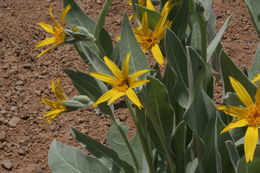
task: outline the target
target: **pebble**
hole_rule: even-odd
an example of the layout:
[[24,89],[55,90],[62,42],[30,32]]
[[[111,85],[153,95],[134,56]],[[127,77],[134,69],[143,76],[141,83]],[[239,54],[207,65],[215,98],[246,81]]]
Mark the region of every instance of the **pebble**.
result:
[[0,114],[4,115],[5,114],[8,112],[4,109],[0,111]]
[[4,159],[6,160],[3,160],[1,164],[3,168],[5,168],[7,170],[11,170],[12,168],[12,162],[8,159]]
[[18,86],[24,85],[24,82],[20,80],[21,81],[17,81],[16,84]]
[[6,139],[6,132],[5,131],[1,131],[0,134],[0,142],[4,142]]
[[19,123],[21,119],[22,118],[16,117],[15,117],[11,118],[11,119],[8,123],[8,125],[12,127],[16,127]]
[[10,110],[13,111],[14,111],[18,108],[15,106],[11,106]]
[[37,168],[35,171],[35,173],[44,173],[44,170],[40,169],[42,168]]

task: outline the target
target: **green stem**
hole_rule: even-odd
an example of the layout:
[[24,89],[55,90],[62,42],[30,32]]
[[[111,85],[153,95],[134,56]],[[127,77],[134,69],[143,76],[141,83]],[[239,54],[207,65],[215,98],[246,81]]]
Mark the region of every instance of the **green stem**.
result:
[[145,158],[146,158],[149,170],[150,173],[154,173],[155,171],[154,172],[153,160],[150,153],[149,148],[148,146],[147,148],[146,142],[144,137],[140,126],[137,120],[136,114],[132,105],[126,97],[125,100],[125,101],[127,105],[131,115],[132,115],[135,125],[135,126],[137,129],[138,136],[141,142],[142,147],[144,151]]
[[133,161],[136,168],[137,173],[139,173],[139,167],[136,157],[130,144],[123,130],[116,119],[114,114],[113,112],[112,116],[111,116],[113,121],[121,135],[123,139],[126,144],[131,156]]
[[201,38],[201,54],[202,58],[206,64],[207,61],[207,37],[206,22],[205,23],[203,14],[198,14],[199,22],[200,26]]

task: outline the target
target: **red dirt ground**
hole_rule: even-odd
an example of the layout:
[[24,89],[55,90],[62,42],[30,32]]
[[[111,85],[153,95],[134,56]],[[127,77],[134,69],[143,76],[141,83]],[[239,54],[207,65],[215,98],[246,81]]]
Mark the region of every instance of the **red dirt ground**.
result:
[[[46,173],[50,172],[47,163],[47,154],[50,143],[54,139],[72,145],[79,146],[70,135],[68,129],[70,125],[74,126],[83,132],[104,143],[107,130],[111,123],[110,119],[105,115],[100,115],[91,108],[78,110],[70,113],[65,113],[60,116],[50,125],[45,124],[40,117],[49,109],[41,103],[41,98],[46,97],[50,99],[54,98],[50,88],[50,80],[60,77],[63,91],[70,97],[78,95],[68,78],[61,69],[68,68],[75,69],[86,72],[88,67],[83,63],[71,44],[53,50],[39,59],[35,58],[39,51],[34,49],[37,42],[48,36],[35,24],[40,21],[50,22],[48,11],[49,3],[45,0],[2,0],[0,4],[0,77],[1,81],[0,86],[0,163],[5,162],[10,159],[12,168],[8,170],[0,166],[0,173]],[[224,1],[219,4],[215,3],[214,8],[218,15],[218,28],[229,15],[233,13],[232,19],[225,35],[222,41],[228,53],[240,67],[244,66],[248,67],[254,55],[258,40],[246,7],[242,0]],[[123,15],[127,10],[126,1],[114,0],[106,21],[106,28],[114,37],[119,34],[121,21]],[[93,19],[97,19],[100,10],[104,0],[78,0],[83,8]],[[117,115],[121,121],[128,123],[132,132],[135,130],[126,109],[118,109]],[[62,3],[57,0],[54,4],[55,15],[60,14]],[[216,97],[221,97],[218,92]]]

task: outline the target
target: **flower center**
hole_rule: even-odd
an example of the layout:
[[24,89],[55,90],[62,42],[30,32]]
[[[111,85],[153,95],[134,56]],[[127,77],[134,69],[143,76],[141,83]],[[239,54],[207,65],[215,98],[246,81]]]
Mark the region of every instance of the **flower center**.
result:
[[129,86],[128,80],[124,80],[118,85],[114,86],[115,89],[121,92],[126,92],[128,90]]
[[57,43],[59,43],[64,42],[64,41],[66,37],[66,33],[65,35],[64,28],[62,27],[58,28],[55,28],[54,35],[56,44]]
[[248,123],[249,126],[257,127],[260,126],[260,105],[254,104],[256,105],[252,105],[247,108],[247,112],[246,119]]
[[139,41],[141,44],[143,48],[143,49],[147,50],[149,49],[157,43],[158,41],[157,37],[152,33],[147,34],[149,35],[145,35],[141,37],[140,37]]

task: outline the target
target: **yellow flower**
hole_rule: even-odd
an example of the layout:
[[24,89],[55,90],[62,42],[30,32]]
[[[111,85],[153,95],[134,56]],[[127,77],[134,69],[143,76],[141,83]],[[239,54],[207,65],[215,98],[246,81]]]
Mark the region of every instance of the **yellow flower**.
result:
[[152,53],[156,61],[161,65],[165,62],[164,61],[162,53],[159,47],[158,42],[163,39],[165,30],[166,28],[171,26],[172,22],[170,22],[167,18],[169,13],[174,6],[175,4],[171,1],[167,1],[164,6],[161,13],[161,16],[153,31],[152,32],[149,28],[149,24],[147,12],[146,11],[143,15],[142,21],[142,25],[139,27],[133,29],[137,40],[141,45],[142,48],[144,52],[151,50]]
[[221,132],[222,133],[226,132],[234,128],[246,126],[248,126],[247,130],[245,134],[244,145],[244,149],[246,162],[252,161],[253,159],[255,149],[258,142],[258,126],[260,126],[260,85],[258,85],[257,91],[255,97],[255,104],[252,99],[244,87],[235,79],[231,77],[230,78],[231,84],[237,95],[245,107],[244,108],[240,107],[232,106],[218,106],[217,108],[234,117],[238,118],[232,122],[225,127]]
[[108,105],[112,103],[122,96],[126,95],[139,109],[143,107],[139,99],[133,90],[133,89],[142,85],[150,81],[148,80],[137,80],[135,79],[149,71],[148,69],[138,71],[130,75],[129,74],[129,66],[130,54],[128,54],[125,59],[123,66],[121,71],[115,64],[115,63],[105,56],[104,61],[107,66],[111,71],[114,76],[111,76],[106,74],[98,73],[94,72],[90,73],[90,75],[109,84],[113,85],[113,88],[108,91],[99,98],[93,105],[94,106],[95,106],[108,100]]
[[[143,6],[151,10],[155,10],[154,6],[153,5],[151,0],[138,0],[138,5]],[[128,0],[128,4],[131,5],[132,5],[132,0]]]
[[52,44],[52,46],[51,46],[39,54],[37,57],[39,57],[46,53],[58,45],[62,43],[63,43],[67,36],[64,30],[65,30],[65,18],[68,12],[71,8],[71,6],[70,5],[66,6],[66,7],[62,12],[60,20],[61,20],[61,26],[54,17],[52,11],[52,2],[49,9],[49,11],[51,19],[54,24],[54,26],[41,22],[37,23],[40,26],[47,32],[53,35],[53,36],[39,42],[36,46],[36,48]]
[[51,107],[52,109],[46,113],[45,113],[43,117],[47,119],[44,120],[48,123],[51,123],[53,119],[61,113],[66,111],[68,110],[68,106],[67,108],[64,104],[60,103],[63,101],[69,100],[68,99],[62,91],[60,85],[60,79],[57,79],[57,86],[55,86],[55,84],[53,80],[51,82],[51,87],[54,94],[57,98],[58,101],[54,101],[46,99],[47,98],[42,98],[42,102],[47,105]]
[[252,80],[253,83],[255,83],[260,80],[260,73],[258,73]]

